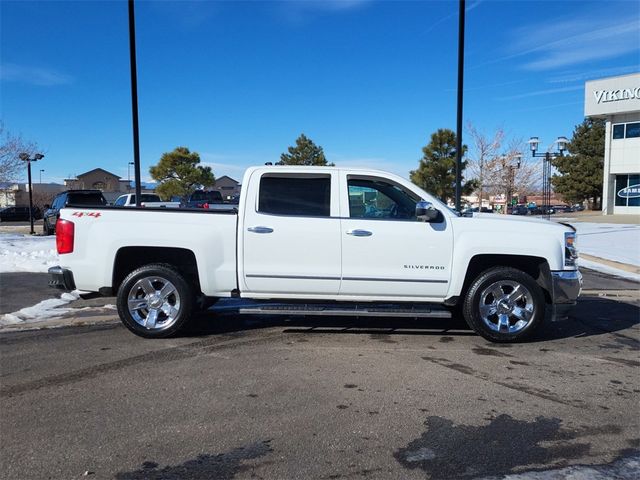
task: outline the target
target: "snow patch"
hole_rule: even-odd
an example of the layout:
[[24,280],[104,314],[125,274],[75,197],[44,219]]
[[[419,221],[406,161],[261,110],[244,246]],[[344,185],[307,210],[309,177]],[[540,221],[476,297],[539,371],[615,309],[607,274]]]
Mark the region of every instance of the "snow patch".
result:
[[609,224],[580,222],[576,222],[572,224],[577,230],[577,245],[578,251],[586,254],[605,259],[632,265],[640,266],[640,225],[628,224]]
[[46,273],[49,267],[54,266],[59,264],[59,259],[55,245],[55,236],[37,236],[14,234],[0,233],[0,273],[15,272],[29,272]]
[[35,305],[24,308],[16,312],[6,314],[0,317],[0,326],[22,323],[31,323],[50,319],[60,317],[72,311],[76,311],[79,309],[63,308],[60,307],[80,298],[80,293],[76,290],[69,293],[63,293],[60,298],[49,299],[42,301]]

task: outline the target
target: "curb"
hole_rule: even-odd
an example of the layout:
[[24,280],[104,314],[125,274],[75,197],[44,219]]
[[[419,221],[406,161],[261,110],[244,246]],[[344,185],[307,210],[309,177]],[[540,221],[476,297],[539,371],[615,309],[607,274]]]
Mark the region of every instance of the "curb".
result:
[[631,273],[640,274],[640,267],[633,265],[615,261],[605,259],[591,255],[580,252],[579,256],[584,259],[590,261],[621,270]]

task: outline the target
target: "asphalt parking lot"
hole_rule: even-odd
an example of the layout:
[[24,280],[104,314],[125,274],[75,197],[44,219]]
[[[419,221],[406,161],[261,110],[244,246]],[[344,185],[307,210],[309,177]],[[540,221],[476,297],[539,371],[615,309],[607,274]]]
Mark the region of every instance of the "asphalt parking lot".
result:
[[583,296],[570,321],[548,325],[538,338],[527,344],[494,345],[473,334],[459,321],[377,319],[275,318],[209,314],[199,317],[184,337],[152,341],[139,339],[117,324],[0,334],[0,470],[6,479],[49,478],[183,479],[254,478],[497,478],[520,472],[534,475],[590,466],[604,478],[637,478],[640,469],[639,357],[640,337],[638,297],[627,294],[638,285],[589,273]]

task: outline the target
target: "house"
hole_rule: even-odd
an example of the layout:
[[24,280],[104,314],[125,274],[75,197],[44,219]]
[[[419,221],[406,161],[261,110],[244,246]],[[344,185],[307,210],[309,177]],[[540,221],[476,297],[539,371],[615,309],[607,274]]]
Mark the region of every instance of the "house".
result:
[[94,169],[79,175],[75,178],[69,179],[65,179],[64,183],[67,188],[76,190],[81,189],[96,189],[106,193],[118,193],[120,194],[127,193],[131,190],[129,181],[122,179],[116,175],[101,168]]
[[224,175],[216,180],[213,189],[214,190],[220,191],[224,200],[229,200],[233,197],[239,195],[241,190],[241,185],[237,181],[232,178],[228,176]]

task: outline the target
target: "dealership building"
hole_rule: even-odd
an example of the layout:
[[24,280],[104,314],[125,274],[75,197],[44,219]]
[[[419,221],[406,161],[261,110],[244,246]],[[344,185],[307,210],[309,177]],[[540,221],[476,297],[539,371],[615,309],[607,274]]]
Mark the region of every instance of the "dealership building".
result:
[[603,214],[640,214],[640,73],[601,79],[585,82],[585,117],[601,118],[606,121],[602,207]]

